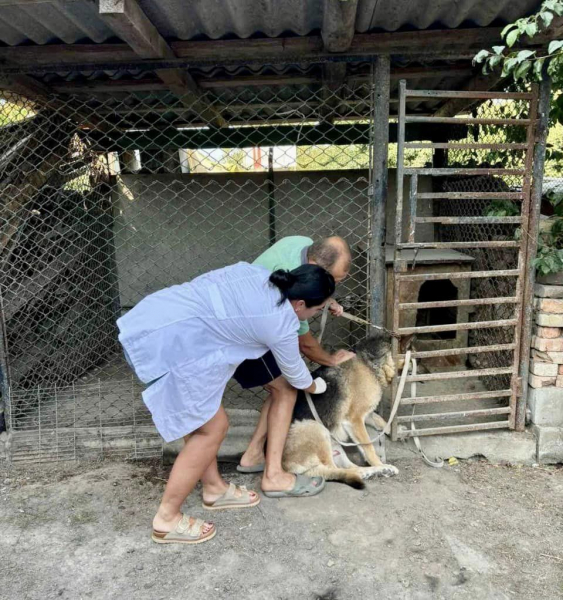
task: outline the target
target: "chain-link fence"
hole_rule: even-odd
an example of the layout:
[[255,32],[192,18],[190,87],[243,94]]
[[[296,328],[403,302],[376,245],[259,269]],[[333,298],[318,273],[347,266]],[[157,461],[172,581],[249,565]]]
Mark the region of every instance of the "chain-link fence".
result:
[[[338,288],[337,297],[349,312],[369,319],[368,286],[370,149],[373,132],[371,75],[367,74],[335,87],[303,85],[295,76],[286,84],[277,80],[284,74],[276,70],[271,86],[236,85],[218,81],[202,95],[171,93],[162,82],[140,80],[148,73],[52,73],[42,77],[57,93],[40,104],[7,92],[0,100],[0,173],[1,189],[0,286],[4,345],[1,364],[13,459],[50,460],[116,453],[134,457],[159,455],[163,448],[140,397],[141,387],[125,363],[117,339],[116,319],[149,293],[237,261],[251,261],[277,240],[289,235],[306,235],[316,239],[333,234],[344,236],[352,247],[354,267],[350,277]],[[365,335],[365,328],[352,323],[331,323],[324,338],[328,346],[350,347]],[[225,404],[231,407],[260,407],[262,395],[240,390],[233,382],[226,391]]]
[[[446,192],[474,192],[474,199],[445,199],[439,203],[439,214],[443,216],[485,217],[512,218],[516,221],[521,218],[522,199],[496,199],[486,194],[522,192],[522,175],[486,175],[474,177],[448,177],[441,182],[441,189]],[[522,144],[522,147],[465,150],[462,146],[448,152],[448,165],[454,167],[474,167],[524,170],[526,154],[526,129],[519,125],[474,125],[469,128],[467,141],[483,144]],[[521,223],[493,223],[451,225],[441,224],[439,234],[441,240],[454,242],[503,241],[519,241]],[[473,259],[472,269],[476,271],[511,270],[517,269],[519,248],[476,248],[468,251]],[[504,277],[475,278],[471,282],[470,295],[471,299],[512,298],[518,296],[517,279]],[[529,107],[527,102],[515,100],[488,100],[473,111],[473,117],[481,119],[527,119]],[[514,343],[514,328],[499,327],[488,329],[473,329],[468,332],[468,347]],[[499,304],[480,304],[472,308],[470,320],[477,322],[509,321],[515,317],[515,303]],[[511,350],[468,355],[468,366],[478,369],[500,368],[510,366],[512,359]],[[489,390],[510,388],[511,375],[483,376],[482,381]]]

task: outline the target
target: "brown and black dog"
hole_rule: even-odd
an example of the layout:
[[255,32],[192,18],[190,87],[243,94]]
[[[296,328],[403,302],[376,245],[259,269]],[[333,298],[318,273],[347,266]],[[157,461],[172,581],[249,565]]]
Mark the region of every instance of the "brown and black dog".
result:
[[[365,487],[364,480],[376,476],[388,477],[398,474],[398,469],[391,465],[383,464],[370,441],[370,436],[366,428],[367,423],[381,430],[386,426],[385,421],[375,413],[384,391],[392,381],[396,371],[396,366],[392,357],[390,336],[377,332],[359,343],[356,349],[356,357],[336,367],[321,367],[313,373],[313,377],[321,376],[327,383],[327,392],[311,396],[324,427],[316,422],[310,410],[303,392],[299,392],[292,423],[285,447],[283,458],[284,468],[292,473],[323,477],[328,480],[341,481],[359,489]],[[353,463],[339,444],[330,437],[327,428],[338,440],[362,443],[358,448],[369,466],[361,467]]]

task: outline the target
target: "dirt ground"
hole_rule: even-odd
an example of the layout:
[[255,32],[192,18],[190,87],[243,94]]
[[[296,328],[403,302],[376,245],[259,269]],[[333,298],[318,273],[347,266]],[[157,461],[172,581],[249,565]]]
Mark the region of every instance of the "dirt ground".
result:
[[[332,482],[319,497],[304,499],[263,500],[258,508],[212,514],[219,530],[215,540],[198,546],[160,546],[149,541],[149,523],[164,486],[167,470],[158,463],[115,462],[41,465],[3,469],[0,475],[0,598],[13,599],[189,599],[319,600],[426,599],[563,599],[563,470],[558,468],[494,466],[484,462],[468,462],[433,470],[416,459],[397,462],[401,474],[397,478],[371,481],[363,492]],[[237,474],[232,465],[223,465],[226,477],[238,483],[258,484],[255,476]],[[204,517],[197,492],[187,501],[186,512]]]

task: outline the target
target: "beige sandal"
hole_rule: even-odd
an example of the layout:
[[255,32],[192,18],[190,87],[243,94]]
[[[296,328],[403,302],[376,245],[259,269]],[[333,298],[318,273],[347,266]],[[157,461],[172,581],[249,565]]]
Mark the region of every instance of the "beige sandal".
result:
[[235,494],[237,487],[234,483],[230,483],[227,492],[220,497],[213,503],[209,503],[202,502],[203,508],[207,510],[218,510],[254,507],[260,503],[260,496],[256,494],[256,500],[251,500],[250,493],[245,486],[237,486],[242,492],[240,496],[236,496]]
[[206,522],[201,519],[195,519],[190,526],[190,517],[184,514],[173,531],[169,532],[159,532],[153,529],[151,538],[154,542],[164,544],[171,543],[198,544],[212,539],[216,534],[216,527],[211,523],[212,527],[207,533],[203,534],[203,528]]

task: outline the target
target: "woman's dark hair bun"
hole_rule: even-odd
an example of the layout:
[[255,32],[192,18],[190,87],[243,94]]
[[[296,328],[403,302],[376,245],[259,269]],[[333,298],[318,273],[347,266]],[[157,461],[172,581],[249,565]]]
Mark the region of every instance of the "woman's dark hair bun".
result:
[[297,278],[294,274],[287,270],[279,269],[271,273],[269,280],[274,285],[281,290],[287,290],[291,288],[296,282]]
[[271,274],[269,279],[270,283],[278,289],[281,295],[279,305],[283,304],[286,300],[303,300],[307,307],[319,306],[334,293],[335,283],[333,276],[324,269],[317,265],[309,264],[304,264],[291,271],[285,270],[276,270]]

